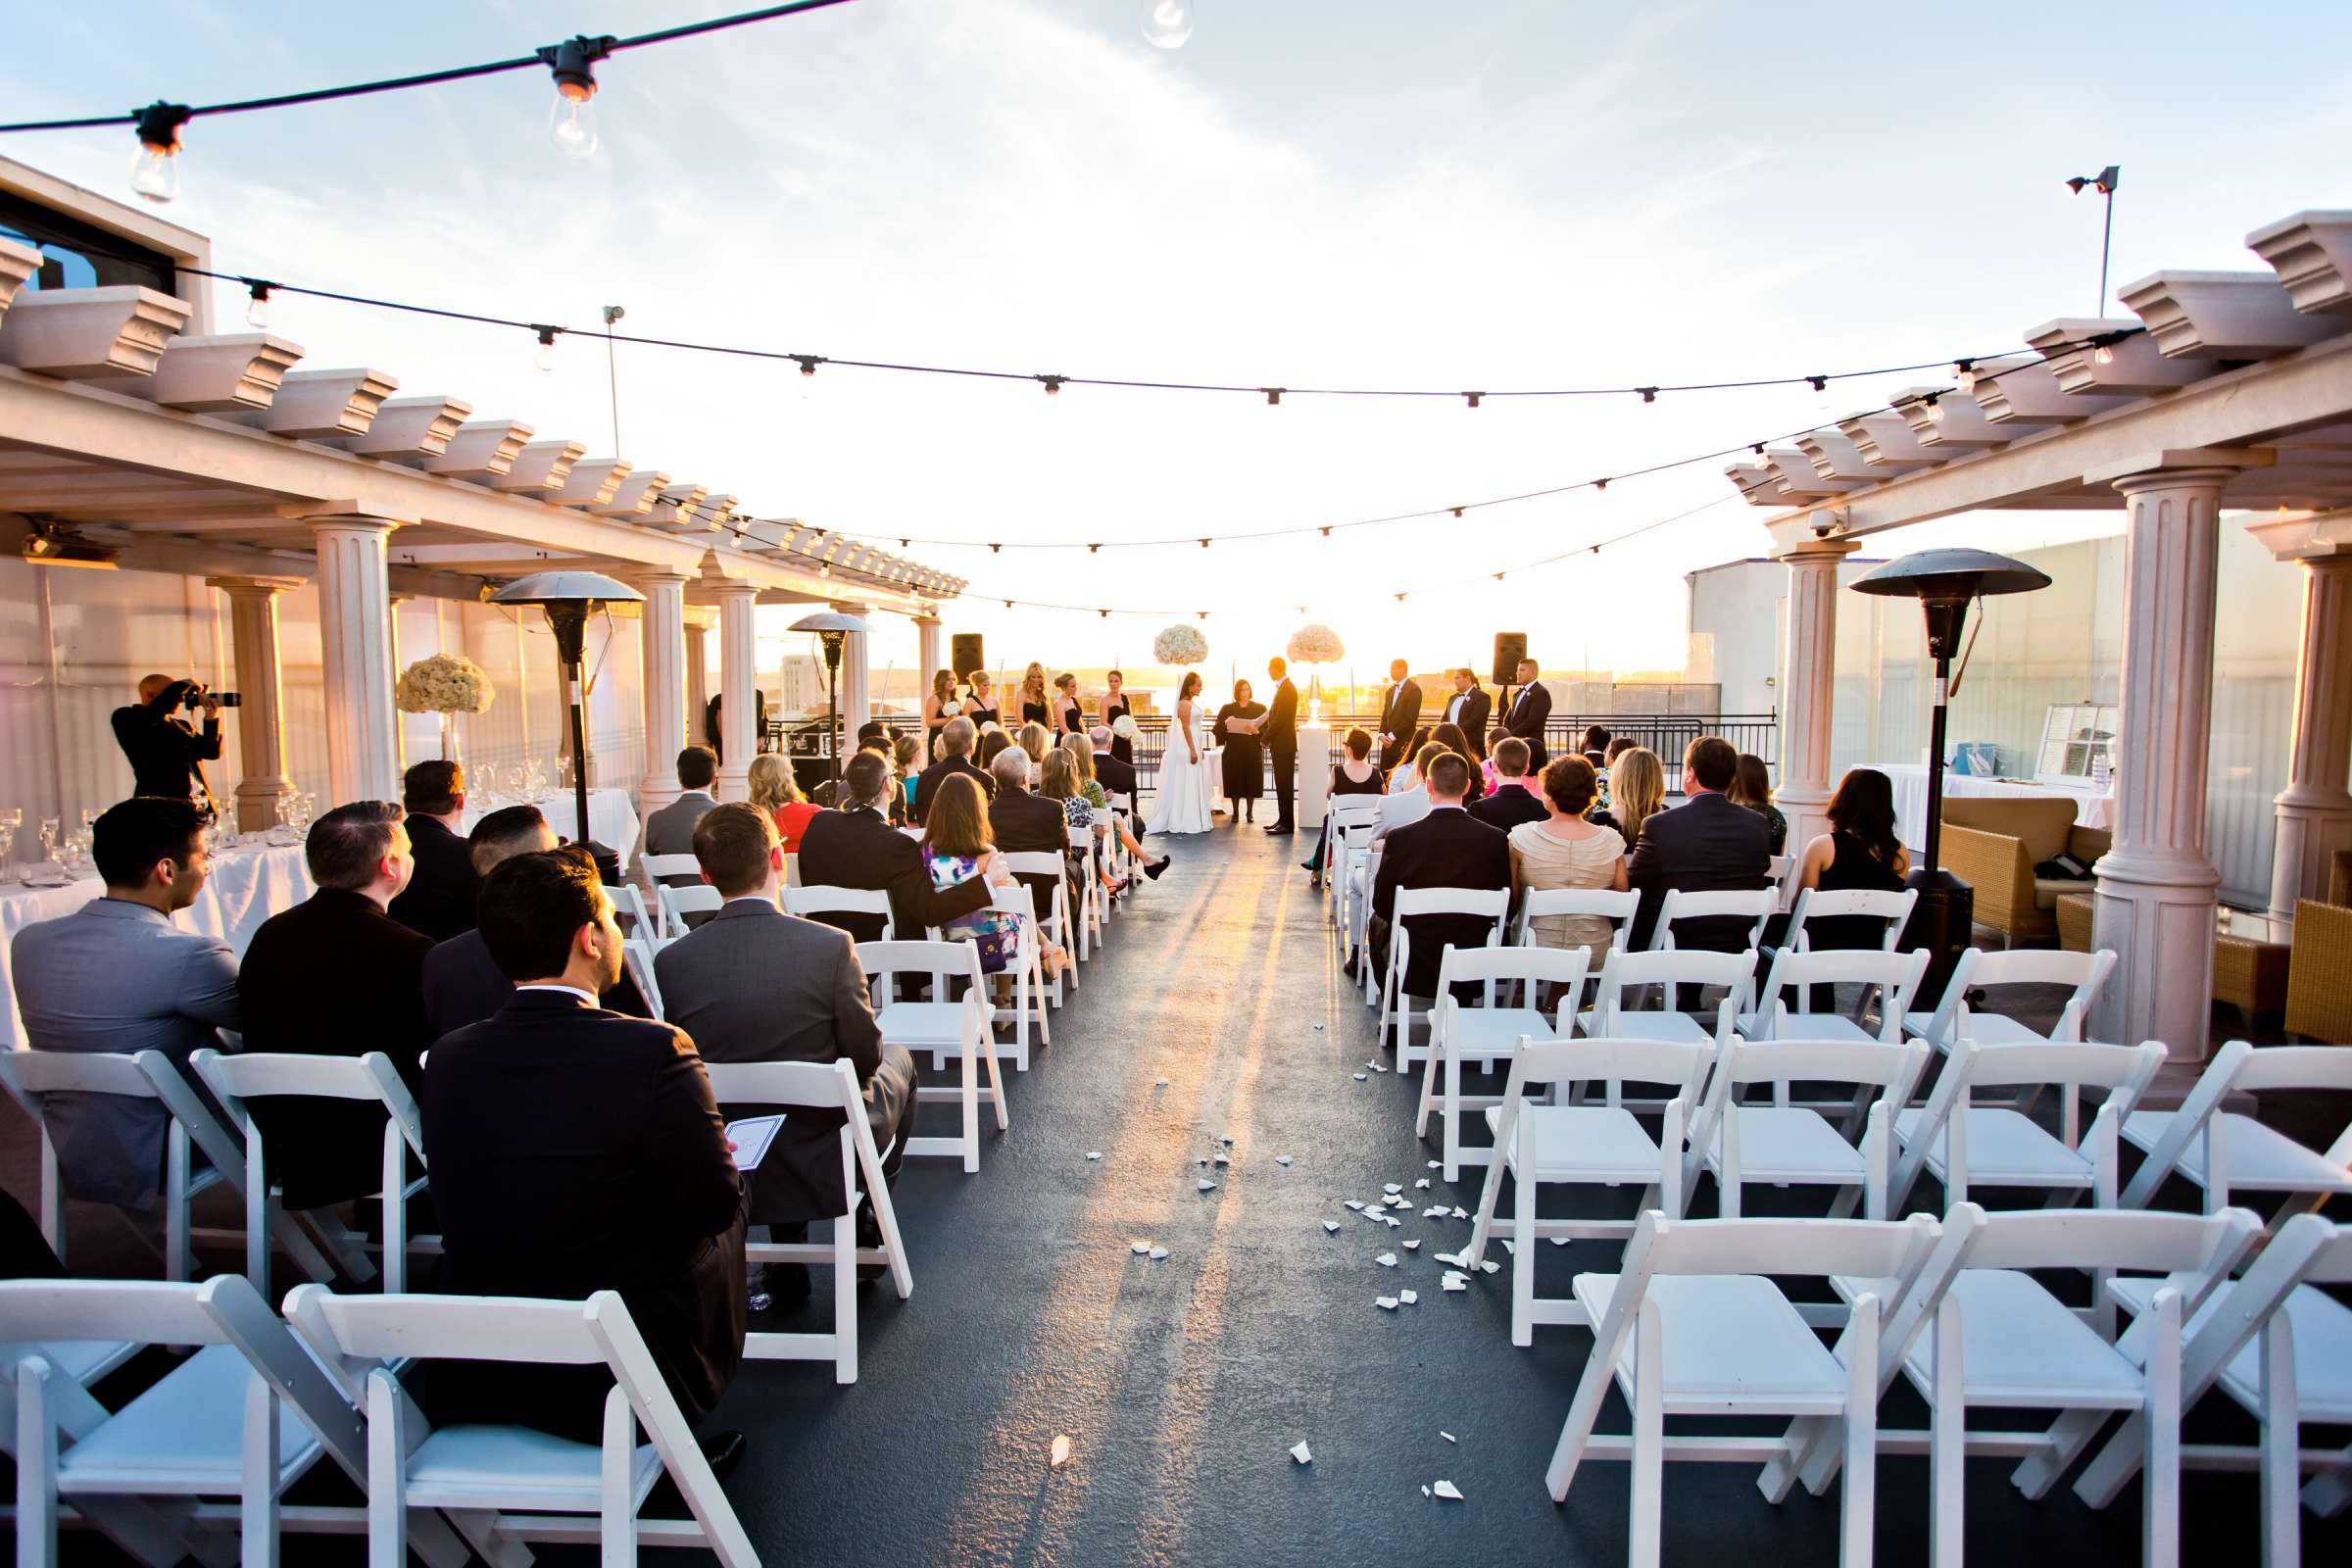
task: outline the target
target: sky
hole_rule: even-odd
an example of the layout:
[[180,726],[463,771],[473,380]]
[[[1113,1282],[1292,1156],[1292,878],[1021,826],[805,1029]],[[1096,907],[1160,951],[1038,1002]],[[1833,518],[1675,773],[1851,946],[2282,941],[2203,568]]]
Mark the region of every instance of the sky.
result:
[[[1980,4],[1961,11],[1813,4],[1202,0],[1181,50],[1147,45],[1136,0],[865,0],[614,59],[600,68],[598,154],[569,159],[545,134],[550,83],[539,72],[191,125],[172,220],[211,235],[220,270],[583,328],[617,302],[626,331],[848,358],[1251,386],[1623,387],[1861,369],[2004,352],[2044,319],[2089,314],[2098,290],[2099,208],[2061,181],[2116,162],[2115,284],[2166,268],[2258,269],[2243,233],[2298,209],[2352,206],[2352,98],[2340,86],[2352,10],[2335,3],[2195,5]],[[1306,620],[1335,626],[1362,679],[1390,659],[1485,666],[1495,630],[1524,630],[1546,668],[1682,669],[1688,653],[1685,572],[1764,552],[1763,513],[1732,499],[1719,461],[1558,497],[1332,535],[1199,548],[990,552],[988,542],[1123,540],[1340,522],[1571,484],[1827,422],[1934,375],[1636,400],[1283,399],[976,381],[774,365],[623,345],[615,354],[619,456],[741,497],[745,510],[849,531],[971,580],[947,627],[986,634],[991,662],[1136,663],[1173,620],[1200,628],[1215,665],[1257,666]],[[627,34],[731,9],[732,0],[395,7],[128,0],[47,9],[12,33],[0,79],[7,120],[249,96],[506,57],[585,29]],[[609,456],[616,447],[604,345],[566,338],[543,374],[528,335],[281,297],[271,326],[324,365],[365,363]],[[0,138],[0,153],[122,196],[132,138],[116,129]],[[2025,514],[1905,529],[1887,553],[1956,537],[2012,549],[2112,522]],[[908,623],[886,616],[874,662],[914,659]],[[1002,608],[1004,597],[1092,607],[1075,612]],[[1692,514],[1592,554],[1588,546],[1684,513]],[[220,301],[221,330],[241,327],[242,290]]]

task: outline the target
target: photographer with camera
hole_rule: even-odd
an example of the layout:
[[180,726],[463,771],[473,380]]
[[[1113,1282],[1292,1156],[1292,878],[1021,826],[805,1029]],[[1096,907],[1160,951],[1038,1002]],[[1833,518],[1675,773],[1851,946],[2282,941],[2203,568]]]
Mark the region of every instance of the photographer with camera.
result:
[[[138,684],[139,703],[116,710],[111,716],[115,737],[134,770],[133,796],[192,799],[209,810],[217,808],[201,763],[221,757],[219,710],[240,706],[237,694],[210,692],[201,681],[159,674],[146,675]],[[201,709],[204,714],[201,730],[178,714]]]

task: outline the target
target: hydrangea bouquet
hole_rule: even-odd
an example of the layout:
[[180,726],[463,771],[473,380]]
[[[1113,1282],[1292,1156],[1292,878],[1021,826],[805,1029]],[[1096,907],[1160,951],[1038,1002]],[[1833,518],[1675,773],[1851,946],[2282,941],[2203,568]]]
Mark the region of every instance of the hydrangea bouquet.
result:
[[1207,655],[1207,645],[1201,634],[1194,626],[1178,623],[1164,628],[1154,637],[1153,648],[1155,661],[1161,664],[1188,665],[1201,662]]

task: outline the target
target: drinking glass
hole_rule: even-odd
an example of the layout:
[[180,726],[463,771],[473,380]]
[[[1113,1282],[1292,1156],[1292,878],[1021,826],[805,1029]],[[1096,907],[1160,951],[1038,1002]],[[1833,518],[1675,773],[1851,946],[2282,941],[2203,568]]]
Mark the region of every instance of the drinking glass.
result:
[[14,841],[17,825],[7,820],[7,813],[0,811],[0,887],[12,885],[17,881],[17,869],[14,862]]
[[90,835],[85,831],[77,829],[68,835],[64,843],[61,860],[63,869],[70,878],[78,876],[89,862]]
[[60,818],[41,818],[38,829],[44,860],[55,860],[61,825]]
[[315,793],[305,793],[300,796],[299,816],[299,824],[306,834],[309,826],[316,820],[318,798]]

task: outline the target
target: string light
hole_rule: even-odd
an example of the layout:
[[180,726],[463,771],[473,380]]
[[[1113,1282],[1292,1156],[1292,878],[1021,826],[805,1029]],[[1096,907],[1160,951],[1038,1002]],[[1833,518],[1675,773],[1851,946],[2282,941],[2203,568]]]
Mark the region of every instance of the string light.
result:
[[1977,376],[1974,362],[1965,358],[1956,362],[1955,366],[1958,390],[1964,394],[1973,394],[1976,387]]
[[160,99],[135,116],[135,132],[139,148],[131,169],[130,183],[134,193],[158,205],[171,203],[178,194],[177,155],[181,149],[181,128],[194,114],[187,106],[168,103]]
[[1211,543],[1211,539],[1207,537],[1201,537],[1199,542],[1201,548],[1205,550],[1209,548]]
[[824,363],[824,358],[820,356],[796,354],[787,354],[785,358],[795,361],[799,364],[803,377],[811,377],[815,375],[817,364]]
[[1089,554],[1098,554],[1102,548],[1101,543],[1093,543],[1088,546]]
[[552,371],[554,365],[553,349],[557,334],[562,328],[550,325],[540,324],[532,326],[539,346],[534,357],[534,368],[543,372]]
[[1826,393],[1829,376],[1825,374],[1808,375],[1803,378],[1815,393]]
[[1284,388],[1269,387],[1263,388],[1268,406],[1279,406]]
[[247,323],[257,329],[267,329],[270,322],[270,300],[274,289],[274,285],[265,280],[251,278],[248,282],[250,300],[246,313]]
[[1061,385],[1069,378],[1063,375],[1052,374],[1038,374],[1035,378],[1044,384],[1047,395],[1051,397],[1058,395]]
[[1929,393],[1922,399],[1927,411],[1926,416],[1929,422],[1939,425],[1944,422],[1945,413],[1939,404],[1938,395],[1935,393]]
[[1480,407],[1481,401],[1485,394],[1481,392],[1465,392],[1461,395],[1466,399],[1468,408],[1475,410]]
[[583,158],[594,154],[600,141],[594,101],[597,91],[593,64],[608,57],[619,40],[612,35],[577,35],[562,43],[539,48],[537,55],[550,69],[556,92],[548,120],[548,133],[558,149],[571,156]]
[[1656,386],[1647,386],[1635,389],[1640,393],[1643,404],[1654,404],[1660,388]]
[[1605,491],[1609,482],[1605,476],[1592,481],[1592,487],[1596,493]]

